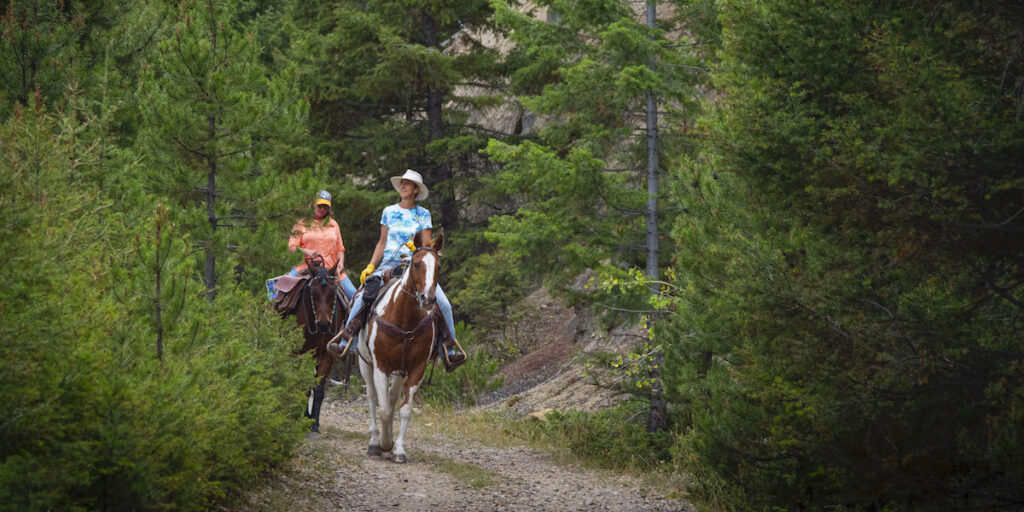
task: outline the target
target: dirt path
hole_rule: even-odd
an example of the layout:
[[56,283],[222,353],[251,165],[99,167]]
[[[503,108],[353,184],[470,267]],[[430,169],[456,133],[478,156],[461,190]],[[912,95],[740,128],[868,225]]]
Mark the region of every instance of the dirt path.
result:
[[366,456],[368,415],[365,405],[335,401],[326,403],[322,415],[322,435],[304,442],[291,468],[274,477],[263,489],[248,497],[245,509],[269,511],[284,510],[324,511],[329,510],[380,510],[387,509],[444,511],[467,510],[547,510],[554,511],[613,510],[688,511],[693,509],[683,500],[644,495],[639,482],[630,477],[556,465],[544,454],[523,447],[495,448],[441,434],[428,417],[414,418],[406,444],[410,461],[405,464],[393,464],[390,459]]

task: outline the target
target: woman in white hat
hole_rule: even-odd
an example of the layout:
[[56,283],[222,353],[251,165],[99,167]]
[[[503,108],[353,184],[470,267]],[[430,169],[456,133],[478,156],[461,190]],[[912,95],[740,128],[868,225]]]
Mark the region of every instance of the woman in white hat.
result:
[[[428,197],[429,191],[420,174],[412,170],[407,170],[404,175],[391,177],[392,184],[400,196],[400,201],[384,209],[382,213],[380,238],[375,248],[369,264],[360,276],[364,291],[356,295],[340,344],[332,343],[328,345],[328,350],[337,355],[343,355],[350,346],[350,342],[365,322],[364,305],[372,302],[386,273],[402,263],[402,255],[411,253],[411,242],[416,234],[422,232],[423,241],[428,244],[432,238],[431,212],[416,203]],[[452,308],[439,283],[436,288],[436,302],[443,316],[450,338],[445,344],[445,367],[451,370],[465,361],[465,354],[457,348]]]
[[336,271],[344,293],[350,298],[356,293],[355,287],[344,272],[345,250],[339,226],[332,217],[331,194],[325,190],[319,190],[315,201],[313,217],[309,219],[300,219],[293,228],[289,241],[289,250],[294,253],[297,249],[304,254],[304,261],[291,269],[290,275],[296,275],[307,270],[306,260],[322,256],[324,265],[329,268],[337,264]]

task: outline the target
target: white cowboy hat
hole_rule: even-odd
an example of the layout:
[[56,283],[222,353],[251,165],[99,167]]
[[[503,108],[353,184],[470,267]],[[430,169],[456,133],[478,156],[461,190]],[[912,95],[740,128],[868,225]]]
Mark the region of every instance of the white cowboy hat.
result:
[[403,179],[415,182],[419,186],[419,191],[415,199],[421,201],[427,198],[429,194],[429,191],[427,187],[423,182],[421,174],[408,168],[402,176],[394,176],[390,178],[392,184],[396,191],[401,193],[400,184]]

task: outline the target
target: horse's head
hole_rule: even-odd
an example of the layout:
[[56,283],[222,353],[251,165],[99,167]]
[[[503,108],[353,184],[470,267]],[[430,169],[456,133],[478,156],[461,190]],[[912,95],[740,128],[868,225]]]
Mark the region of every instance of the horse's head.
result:
[[314,320],[318,329],[325,332],[330,328],[333,321],[335,307],[337,283],[336,274],[337,263],[329,269],[315,260],[310,262],[309,268],[311,275],[308,285],[310,296],[310,302]]
[[440,251],[443,245],[443,235],[439,235],[430,245],[423,244],[421,235],[417,234],[414,240],[415,249],[412,255],[408,271],[407,279],[409,279],[420,307],[428,310],[434,307],[436,300],[435,292],[441,264],[440,257]]

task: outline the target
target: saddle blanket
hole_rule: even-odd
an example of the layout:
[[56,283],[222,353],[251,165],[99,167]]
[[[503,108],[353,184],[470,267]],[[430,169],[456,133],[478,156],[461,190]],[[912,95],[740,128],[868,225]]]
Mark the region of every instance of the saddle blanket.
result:
[[294,276],[287,274],[266,280],[266,283],[269,300],[273,301],[283,294],[287,294],[293,290],[296,284],[297,284],[305,280],[305,276]]

